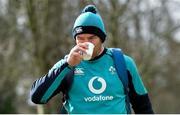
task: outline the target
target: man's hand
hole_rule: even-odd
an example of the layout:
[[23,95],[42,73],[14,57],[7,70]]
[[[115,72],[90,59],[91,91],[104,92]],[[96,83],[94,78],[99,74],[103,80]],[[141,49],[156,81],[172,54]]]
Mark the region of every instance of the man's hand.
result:
[[83,59],[82,54],[82,53],[86,52],[87,48],[88,48],[87,44],[83,43],[80,43],[78,44],[74,47],[72,48],[69,54],[67,59],[67,63],[71,66],[74,66],[80,63],[81,60]]

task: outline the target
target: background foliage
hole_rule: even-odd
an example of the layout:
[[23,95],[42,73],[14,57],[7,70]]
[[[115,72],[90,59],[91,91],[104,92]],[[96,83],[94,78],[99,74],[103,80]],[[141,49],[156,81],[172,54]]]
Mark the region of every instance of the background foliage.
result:
[[30,102],[28,95],[33,81],[37,78],[44,75],[56,62],[67,54],[74,44],[74,40],[72,39],[71,30],[75,19],[78,15],[83,7],[88,4],[95,4],[97,7],[104,20],[108,35],[106,43],[105,43],[107,47],[121,47],[125,53],[131,56],[135,59],[143,80],[149,92],[150,97],[152,101],[153,107],[156,113],[180,113],[179,107],[180,103],[179,97],[180,95],[180,72],[179,67],[180,61],[178,57],[180,57],[180,14],[178,14],[180,3],[178,0],[102,0],[94,0],[0,0],[0,71],[0,98],[0,113],[58,113],[61,102],[61,95],[57,96],[47,104],[42,106],[37,106]]

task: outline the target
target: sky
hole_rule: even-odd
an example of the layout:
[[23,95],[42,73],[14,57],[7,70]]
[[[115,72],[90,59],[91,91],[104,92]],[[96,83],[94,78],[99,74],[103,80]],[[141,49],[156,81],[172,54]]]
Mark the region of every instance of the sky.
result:
[[[170,13],[173,18],[175,23],[178,25],[180,25],[180,0],[172,0],[169,5],[169,9],[171,13]],[[174,34],[175,39],[179,44],[180,42],[180,26],[179,28]]]

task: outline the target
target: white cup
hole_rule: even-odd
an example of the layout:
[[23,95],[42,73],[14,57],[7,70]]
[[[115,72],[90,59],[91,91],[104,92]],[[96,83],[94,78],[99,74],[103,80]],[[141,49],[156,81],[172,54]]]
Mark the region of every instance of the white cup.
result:
[[92,56],[94,48],[94,44],[90,43],[91,42],[86,42],[87,46],[88,44],[88,48],[85,53],[84,51],[82,55],[83,55],[83,60],[90,60]]

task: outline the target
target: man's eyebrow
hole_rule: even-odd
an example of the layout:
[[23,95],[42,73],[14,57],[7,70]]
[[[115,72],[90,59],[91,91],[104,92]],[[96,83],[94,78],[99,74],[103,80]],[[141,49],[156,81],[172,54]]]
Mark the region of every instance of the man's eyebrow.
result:
[[75,37],[79,38],[83,38],[84,37],[78,36]]
[[[86,38],[90,39],[96,36],[97,35],[92,35]],[[80,39],[85,37],[77,36],[77,38],[81,38]]]
[[92,38],[96,36],[97,35],[91,35],[93,36],[89,36],[88,38]]

